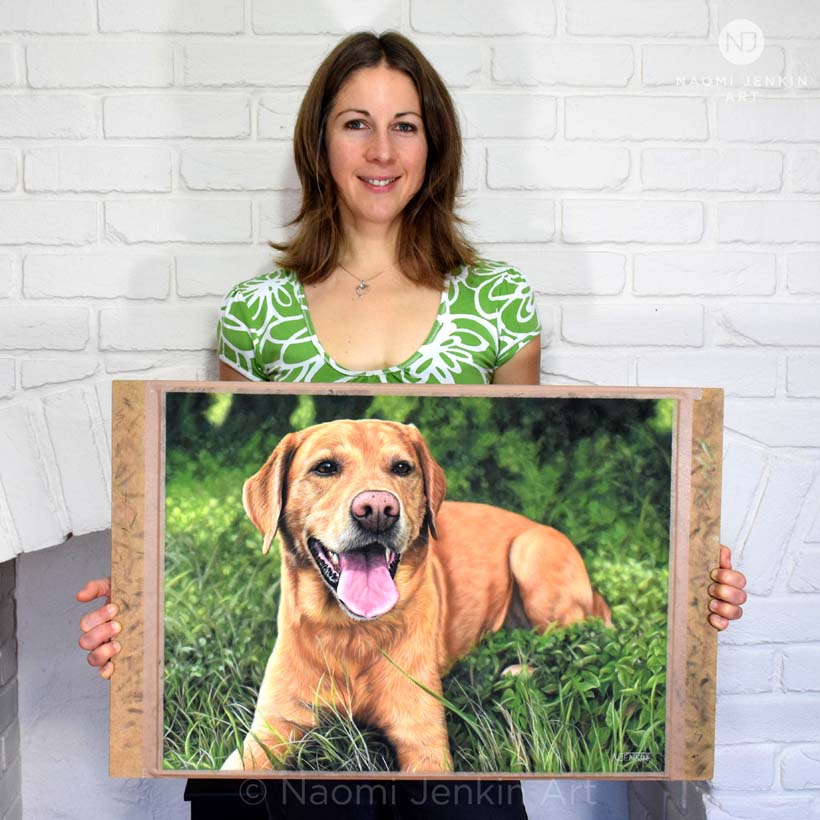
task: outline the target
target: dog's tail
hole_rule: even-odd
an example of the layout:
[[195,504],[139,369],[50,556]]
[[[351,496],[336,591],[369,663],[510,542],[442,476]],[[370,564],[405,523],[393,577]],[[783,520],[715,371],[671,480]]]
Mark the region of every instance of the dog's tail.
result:
[[606,626],[612,626],[611,612],[610,609],[601,595],[593,589],[593,596],[592,615],[597,616],[602,618]]

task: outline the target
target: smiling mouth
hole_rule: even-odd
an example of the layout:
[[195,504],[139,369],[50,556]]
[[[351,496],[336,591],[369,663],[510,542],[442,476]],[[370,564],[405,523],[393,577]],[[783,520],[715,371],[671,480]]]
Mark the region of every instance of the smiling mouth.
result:
[[366,177],[360,176],[357,178],[368,184],[377,187],[387,187],[399,179],[399,176],[387,177]]
[[379,542],[373,542],[359,549],[333,552],[318,539],[312,537],[307,540],[309,550],[319,568],[322,578],[334,593],[345,611],[353,617],[361,619],[372,619],[388,612],[398,600],[398,592],[393,580],[401,558],[400,554]]

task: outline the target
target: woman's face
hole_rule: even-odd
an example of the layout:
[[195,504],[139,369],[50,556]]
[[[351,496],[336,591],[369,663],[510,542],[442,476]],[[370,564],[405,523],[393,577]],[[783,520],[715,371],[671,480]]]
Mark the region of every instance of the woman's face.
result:
[[328,115],[326,141],[330,169],[338,194],[343,223],[346,227],[365,231],[376,226],[389,227],[396,223],[406,205],[423,184],[427,157],[427,146],[420,100],[413,81],[404,73],[381,64],[354,72],[342,86]]

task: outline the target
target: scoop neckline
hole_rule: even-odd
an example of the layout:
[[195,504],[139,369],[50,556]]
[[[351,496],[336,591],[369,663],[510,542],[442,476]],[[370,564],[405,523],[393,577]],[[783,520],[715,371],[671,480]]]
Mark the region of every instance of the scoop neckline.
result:
[[[442,289],[438,309],[431,327],[426,337],[416,350],[405,360],[397,364],[386,368],[366,370],[353,370],[340,364],[327,352],[318,336],[310,314],[302,284],[294,271],[288,269],[288,274],[293,280],[295,293],[312,340],[325,363],[346,375],[377,375],[397,372],[407,368],[422,356],[424,348],[435,338],[441,327],[441,317],[445,313],[447,305],[447,298],[453,285],[454,276],[447,274],[447,286]],[[459,270],[463,272],[463,265]]]

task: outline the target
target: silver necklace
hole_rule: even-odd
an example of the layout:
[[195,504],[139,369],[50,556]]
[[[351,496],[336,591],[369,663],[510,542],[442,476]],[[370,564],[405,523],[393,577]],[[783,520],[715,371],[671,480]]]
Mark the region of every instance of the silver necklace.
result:
[[357,297],[361,298],[365,296],[370,286],[369,283],[388,270],[386,268],[370,277],[366,279],[357,276],[350,271],[343,265],[339,262],[339,266],[347,273],[357,281],[356,292]]

